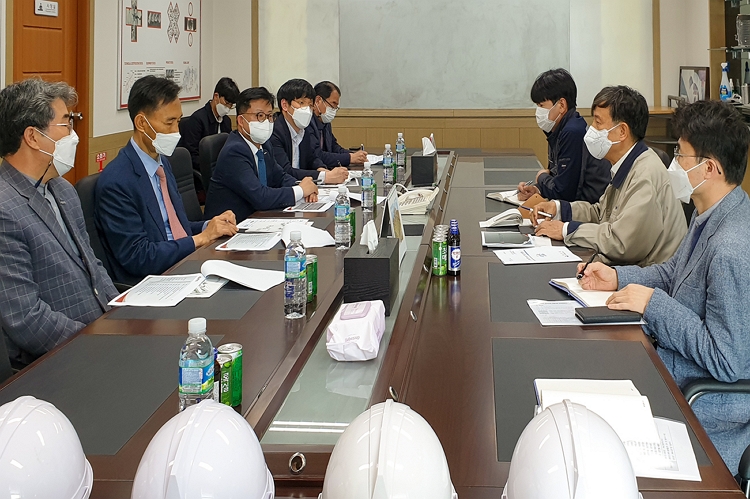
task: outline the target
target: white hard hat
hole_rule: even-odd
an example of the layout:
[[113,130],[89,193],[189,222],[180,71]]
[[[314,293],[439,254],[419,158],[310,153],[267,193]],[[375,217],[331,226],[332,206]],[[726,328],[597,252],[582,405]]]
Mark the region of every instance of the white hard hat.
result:
[[158,431],[149,444],[139,464],[133,484],[131,499],[187,499],[211,497],[226,499],[240,498],[247,499],[272,499],[275,493],[273,478],[267,468],[259,442],[251,426],[229,406],[208,399],[186,409],[172,418]]
[[76,431],[65,415],[50,403],[30,396],[23,396],[0,407],[0,497],[32,498],[88,499],[93,483],[93,472],[86,458]]
[[450,477],[448,466],[440,441],[430,426],[421,416],[406,405],[389,400],[372,407],[360,415],[351,423],[340,437],[332,453],[326,472],[323,489],[318,499],[386,499],[395,497],[404,498],[457,499]]
[[508,481],[502,495],[502,499],[544,499],[552,497],[564,499],[588,499],[606,497],[610,499],[638,499],[640,496],[635,475],[625,448],[614,430],[599,416],[582,405],[566,401],[550,406],[539,414],[526,426],[517,443],[512,456]]

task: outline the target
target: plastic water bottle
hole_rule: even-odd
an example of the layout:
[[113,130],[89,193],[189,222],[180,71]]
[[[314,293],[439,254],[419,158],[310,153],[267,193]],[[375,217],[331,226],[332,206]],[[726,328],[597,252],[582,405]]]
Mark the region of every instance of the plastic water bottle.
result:
[[361,205],[364,212],[371,212],[374,208],[374,189],[375,185],[370,163],[365,161],[364,166],[364,170],[361,178],[362,186],[362,200]]
[[395,182],[404,185],[405,179],[406,152],[405,143],[403,137],[403,133],[399,132],[397,141],[396,146],[396,154],[395,177]]
[[290,234],[290,242],[285,251],[285,276],[284,299],[284,311],[286,319],[298,319],[304,317],[307,298],[306,257],[306,252],[305,248],[301,242],[301,231],[292,231]]
[[[335,201],[334,211],[335,219],[335,239],[336,249],[348,249],[351,244],[351,228],[349,216],[350,212],[350,202],[347,193],[347,188],[341,184],[338,188],[338,194]],[[364,173],[362,181],[364,182]]]
[[206,333],[206,318],[193,318],[188,323],[188,337],[180,352],[179,363],[179,410],[182,411],[186,408],[213,397],[214,373],[214,348]]
[[394,180],[393,175],[393,153],[391,149],[391,144],[385,144],[385,149],[383,155],[383,165],[384,171],[383,178],[385,185],[392,184]]
[[724,62],[721,64],[722,68],[722,72],[721,83],[719,89],[719,93],[721,101],[726,101],[732,98],[732,91],[729,86],[729,76],[728,78],[729,70],[728,63]]

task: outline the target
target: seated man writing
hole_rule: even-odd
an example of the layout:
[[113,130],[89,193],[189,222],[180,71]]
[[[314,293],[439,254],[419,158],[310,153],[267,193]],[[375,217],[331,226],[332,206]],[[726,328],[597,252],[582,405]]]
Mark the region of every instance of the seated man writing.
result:
[[[648,265],[666,261],[673,255],[686,233],[686,224],[683,210],[672,192],[667,171],[657,154],[646,146],[643,141],[648,123],[648,106],[643,96],[635,90],[625,86],[605,87],[595,98],[592,107],[594,121],[583,140],[592,156],[599,159],[604,158],[612,162],[612,179],[598,203],[593,204],[585,201],[570,202],[559,200],[540,203],[534,209],[531,220],[537,224],[536,234],[565,242],[569,246],[578,246],[595,249],[605,263]],[[553,219],[537,223],[543,219],[541,212],[552,215]]]
[[[662,264],[642,268],[634,266],[611,268],[600,263],[589,264],[580,283],[586,289],[617,291],[607,300],[610,309],[635,311],[643,314],[647,324],[643,329],[656,340],[658,353],[680,388],[699,378],[710,378],[729,383],[750,377],[750,307],[750,266],[745,245],[750,238],[750,200],[740,186],[746,169],[750,132],[740,113],[729,105],[714,101],[700,101],[677,109],[671,124],[679,139],[679,150],[669,169],[674,194],[684,202],[694,201],[696,208],[687,234],[674,256]],[[695,402],[692,408],[732,473],[737,475],[740,456],[750,442],[750,396],[730,393],[704,395]]]

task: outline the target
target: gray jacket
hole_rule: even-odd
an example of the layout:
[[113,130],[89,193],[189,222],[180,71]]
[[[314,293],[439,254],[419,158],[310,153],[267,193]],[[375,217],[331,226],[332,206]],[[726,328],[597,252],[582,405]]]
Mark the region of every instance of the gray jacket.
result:
[[[747,257],[747,243],[750,239],[750,200],[741,187],[736,187],[717,206],[706,222],[690,256],[696,222],[694,213],[688,234],[673,257],[663,264],[642,268],[633,266],[617,267],[619,288],[635,282],[656,289],[645,311],[645,332],[656,338],[660,357],[680,387],[698,378],[712,378],[726,383],[750,377],[750,261]],[[692,408],[732,473],[737,474],[740,455],[750,443],[750,396],[737,394],[703,395]]]
[[76,256],[49,203],[20,172],[4,160],[0,166],[0,318],[4,340],[8,348],[10,359],[17,365],[26,365],[78,331],[106,311],[108,301],[118,294],[112,282],[91,248],[78,196],[74,189],[64,178],[52,178],[47,185],[56,200],[71,237],[75,241],[82,258]]

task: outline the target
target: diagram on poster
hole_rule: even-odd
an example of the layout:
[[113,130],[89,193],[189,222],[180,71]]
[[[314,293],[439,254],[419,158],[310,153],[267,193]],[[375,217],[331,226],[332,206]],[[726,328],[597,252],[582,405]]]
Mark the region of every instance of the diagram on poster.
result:
[[184,101],[196,100],[200,99],[201,65],[201,0],[119,0],[119,85],[118,109],[126,109],[129,94],[134,82],[147,75],[152,75],[169,78],[181,86],[180,99]]

